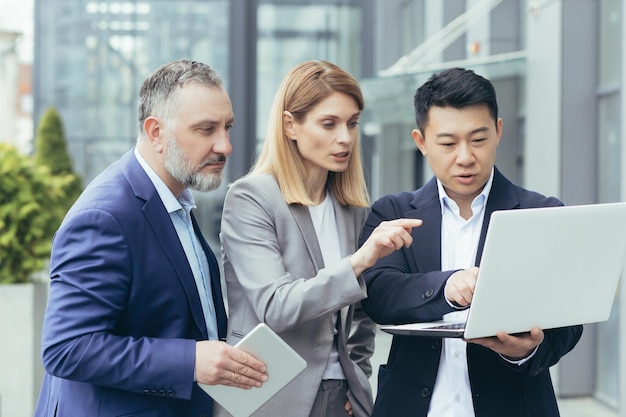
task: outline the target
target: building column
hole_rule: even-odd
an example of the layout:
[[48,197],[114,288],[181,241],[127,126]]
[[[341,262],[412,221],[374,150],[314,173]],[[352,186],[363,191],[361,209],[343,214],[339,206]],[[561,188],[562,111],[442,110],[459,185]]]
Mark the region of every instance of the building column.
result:
[[[528,0],[527,5],[527,38],[526,120],[524,178],[524,186],[547,195],[559,197],[567,205],[596,203],[597,158],[596,99],[597,71],[597,4],[593,2],[574,2],[562,0],[549,2]],[[596,326],[586,324],[583,336],[574,350],[564,357],[552,371],[555,378],[555,389],[560,397],[594,395],[596,379]]]
[[256,109],[257,93],[256,89],[257,29],[257,0],[230,0],[229,35],[229,82],[227,88],[231,98],[236,121],[230,137],[233,148],[233,152],[229,159],[227,181],[232,181],[240,177],[248,171],[254,161],[256,146]]

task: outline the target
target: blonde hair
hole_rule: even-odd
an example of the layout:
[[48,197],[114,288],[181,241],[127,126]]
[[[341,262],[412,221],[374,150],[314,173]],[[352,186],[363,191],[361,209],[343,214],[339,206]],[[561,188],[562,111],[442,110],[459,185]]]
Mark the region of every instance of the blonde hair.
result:
[[[360,111],[364,108],[364,101],[360,87],[354,77],[334,64],[321,60],[302,62],[290,70],[285,76],[276,92],[270,112],[266,137],[259,159],[248,175],[254,175],[262,173],[270,173],[276,178],[284,199],[289,204],[313,205],[305,184],[308,174],[306,166],[295,142],[289,138],[285,132],[283,120],[283,111],[290,111],[298,122],[302,121],[313,107],[333,93],[338,92],[346,94],[354,98]],[[363,174],[360,139],[358,136],[346,170],[342,172],[329,172],[328,184],[333,194],[341,204],[362,207],[369,207],[369,198]]]

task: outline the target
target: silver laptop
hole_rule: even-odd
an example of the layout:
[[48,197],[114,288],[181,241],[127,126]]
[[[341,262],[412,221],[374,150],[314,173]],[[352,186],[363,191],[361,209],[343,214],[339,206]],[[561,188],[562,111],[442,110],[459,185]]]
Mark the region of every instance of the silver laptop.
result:
[[474,338],[493,336],[501,330],[509,334],[526,332],[535,326],[545,329],[603,321],[609,317],[626,254],[626,203],[601,204],[498,211],[492,214],[483,252],[476,286],[466,322],[443,320],[436,322],[381,326],[381,330],[396,335]]
[[307,367],[307,362],[267,325],[260,323],[234,346],[254,355],[264,362],[267,368],[268,380],[259,388],[252,388],[248,390],[230,386],[198,384],[201,388],[234,417],[248,417],[272,397]]

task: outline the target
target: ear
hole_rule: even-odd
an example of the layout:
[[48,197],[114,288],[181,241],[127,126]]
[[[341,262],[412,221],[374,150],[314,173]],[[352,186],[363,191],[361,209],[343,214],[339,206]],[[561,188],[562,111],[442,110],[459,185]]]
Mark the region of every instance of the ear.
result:
[[497,145],[499,145],[502,133],[502,127],[503,125],[501,117],[500,119],[499,117],[496,123]]
[[144,130],[146,137],[156,152],[159,153],[163,152],[164,144],[166,139],[164,136],[165,130],[158,118],[151,116],[144,121]]
[[294,117],[292,113],[288,111],[284,111],[283,114],[283,127],[284,131],[289,138],[294,139],[296,138],[295,125],[296,122]]
[[412,132],[412,136],[415,143],[418,148],[422,154],[426,158],[427,154],[425,146],[425,140],[420,130],[416,129],[415,128]]

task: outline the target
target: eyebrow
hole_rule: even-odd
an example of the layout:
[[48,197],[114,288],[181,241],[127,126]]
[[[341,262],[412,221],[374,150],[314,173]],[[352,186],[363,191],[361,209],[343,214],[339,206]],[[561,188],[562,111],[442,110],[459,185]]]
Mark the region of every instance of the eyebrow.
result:
[[[323,118],[329,118],[338,119],[341,117],[335,114],[320,114],[316,117]],[[361,115],[361,111],[359,111],[349,117],[349,119],[351,119],[355,117],[359,117]]]
[[[489,131],[489,127],[479,127],[469,132],[469,136],[479,133],[484,133]],[[450,137],[454,137],[458,135],[456,135],[451,133],[444,132],[436,134],[438,135],[435,136],[438,138]]]
[[[208,118],[210,119],[204,119],[199,121],[195,123],[190,127],[194,128],[199,127],[203,125],[214,125],[219,124],[222,122],[220,120],[212,119]],[[234,124],[235,120],[234,116],[226,121],[226,124]]]

